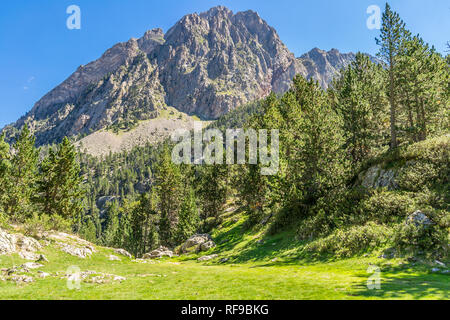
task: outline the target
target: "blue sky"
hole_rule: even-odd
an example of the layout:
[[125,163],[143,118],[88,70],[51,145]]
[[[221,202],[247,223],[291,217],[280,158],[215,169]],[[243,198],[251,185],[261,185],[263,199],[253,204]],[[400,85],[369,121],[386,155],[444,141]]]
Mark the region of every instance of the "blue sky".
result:
[[[215,5],[224,5],[235,12],[250,9],[258,12],[260,16],[276,29],[288,48],[298,56],[315,47],[327,50],[336,48],[343,52],[354,51],[362,51],[374,54],[378,51],[374,39],[378,34],[378,30],[369,30],[366,26],[368,15],[365,10],[371,5],[378,5],[383,9],[385,1],[369,0],[279,0],[275,1],[257,0],[126,0],[15,0],[2,3],[0,14],[0,128],[14,121],[31,109],[34,103],[46,93],[65,79],[81,65],[96,59],[107,49],[118,42],[126,41],[132,37],[138,38],[148,29],[159,27],[166,31],[185,14],[204,11]],[[389,3],[401,16],[413,33],[419,33],[426,41],[435,46],[440,52],[444,52],[446,41],[450,40],[450,2],[446,0],[393,0]],[[67,17],[66,8],[73,3],[81,8],[81,30],[69,30],[66,26]]]

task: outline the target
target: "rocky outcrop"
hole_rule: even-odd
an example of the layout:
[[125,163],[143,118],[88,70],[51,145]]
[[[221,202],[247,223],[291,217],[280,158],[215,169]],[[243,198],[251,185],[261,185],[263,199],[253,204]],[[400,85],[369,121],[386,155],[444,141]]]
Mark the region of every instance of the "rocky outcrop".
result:
[[166,247],[162,246],[159,247],[159,248],[152,251],[143,255],[143,259],[152,259],[166,257],[164,256],[170,257],[174,256],[174,253]]
[[81,258],[86,258],[91,256],[96,250],[93,244],[87,241],[76,236],[61,232],[51,232],[44,235],[45,238],[55,241],[56,246],[58,246],[62,251],[74,256]]
[[21,234],[10,233],[0,228],[0,255],[10,254],[14,253],[18,253],[23,259],[32,260],[38,260],[40,256],[36,252],[42,248],[42,246],[35,238],[27,237]]
[[123,256],[125,256],[131,259],[132,257],[132,255],[128,252],[126,250],[122,249],[118,248],[120,249],[114,249],[114,252]]
[[366,188],[370,188],[374,189],[381,188],[386,188],[389,190],[394,190],[398,188],[398,184],[396,178],[398,175],[398,170],[393,168],[387,169],[383,169],[381,165],[377,165],[371,167],[365,171],[360,173],[359,180],[362,186]]
[[87,271],[82,271],[78,273],[68,273],[61,276],[62,279],[75,279],[87,283],[104,284],[114,282],[122,282],[126,280],[126,278],[118,275],[111,274],[99,272],[92,270],[85,270]]
[[425,228],[429,226],[434,224],[428,217],[428,216],[421,211],[417,210],[409,216],[408,216],[406,220],[406,224],[414,224],[416,227],[421,228]]
[[214,242],[209,234],[198,234],[191,236],[181,247],[181,251],[184,253],[196,252],[203,251],[207,251],[216,246]]
[[354,54],[341,54],[336,49],[326,52],[316,49],[297,59],[282,42],[276,31],[255,12],[249,11],[234,13],[224,7],[215,7],[206,12],[186,15],[164,35],[161,29],[149,30],[143,37],[115,45],[97,60],[79,68],[69,78],[38,101],[31,111],[13,125],[5,128],[7,135],[12,139],[23,124],[27,123],[35,134],[38,145],[59,141],[65,136],[81,136],[107,128],[118,128],[127,127],[139,120],[155,119],[167,105],[190,115],[194,114],[204,119],[215,119],[240,105],[263,97],[273,91],[279,94],[288,90],[293,78],[297,74],[316,79],[325,87],[337,71],[354,59]]
[[28,262],[26,263],[22,265],[21,264],[21,268],[25,269],[27,270],[40,268],[44,266],[44,265],[34,262]]
[[212,254],[214,255],[209,255],[200,257],[196,260],[200,261],[208,261],[216,258],[219,256],[216,254]]

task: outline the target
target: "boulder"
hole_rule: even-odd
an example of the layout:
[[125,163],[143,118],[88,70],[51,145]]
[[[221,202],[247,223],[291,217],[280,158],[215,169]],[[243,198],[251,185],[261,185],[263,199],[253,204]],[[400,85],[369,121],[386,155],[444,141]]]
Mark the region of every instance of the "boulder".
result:
[[16,251],[16,240],[14,236],[8,233],[2,229],[0,229],[0,255],[12,253]]
[[29,283],[33,282],[33,278],[31,276],[23,275],[15,275],[17,276],[13,276],[7,280],[13,281],[17,283]]
[[119,281],[121,282],[126,280],[126,278],[121,276],[117,276],[117,275],[113,277],[113,281]]
[[174,255],[172,251],[167,248],[163,246],[160,246],[159,248],[152,251],[143,255],[142,259],[149,259],[160,258],[166,256],[171,257]]
[[407,217],[406,223],[409,224],[413,223],[416,227],[426,227],[433,224],[433,223],[424,213],[419,210]]
[[81,258],[83,258],[90,257],[94,251],[89,247],[79,247],[72,245],[71,245],[64,243],[60,243],[57,245],[59,245],[62,251],[74,256]]
[[183,253],[187,253],[195,251],[206,251],[216,246],[215,245],[215,244],[212,240],[211,236],[208,234],[197,234],[192,236],[182,245],[181,250]]
[[48,278],[46,277],[50,276],[50,274],[45,272],[39,271],[38,270],[39,277],[42,278]]
[[207,251],[215,247],[217,245],[212,241],[211,240],[206,242],[205,242],[200,245],[200,251]]
[[21,251],[20,253],[19,251],[19,256],[24,259],[27,260],[31,260],[35,261],[39,259],[39,254],[33,253],[34,252],[25,251]]
[[21,264],[21,268],[26,269],[35,269],[39,268],[44,267],[43,265],[35,262],[28,262],[26,263],[22,265]]
[[122,249],[118,248],[120,249],[114,249],[114,252],[121,255],[125,256],[131,259],[132,257],[132,255],[128,252],[126,250]]
[[114,255],[109,255],[109,260],[112,261],[120,261],[122,260],[118,257]]
[[214,255],[209,255],[200,257],[199,256],[198,261],[206,261],[214,259],[218,257],[218,255],[216,254],[212,254]]
[[87,241],[76,236],[61,232],[50,232],[46,237],[51,240],[55,241],[55,243],[62,251],[74,256],[81,258],[85,258],[91,256],[96,250],[93,244]]

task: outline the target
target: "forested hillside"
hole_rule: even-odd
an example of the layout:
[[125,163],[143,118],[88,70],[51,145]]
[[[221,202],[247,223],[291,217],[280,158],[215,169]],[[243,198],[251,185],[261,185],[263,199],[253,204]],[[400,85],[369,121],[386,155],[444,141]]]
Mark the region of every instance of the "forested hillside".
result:
[[172,162],[171,155],[173,144],[169,142],[141,147],[100,158],[78,153],[67,137],[58,145],[39,150],[35,146],[35,139],[27,126],[23,127],[17,140],[10,146],[2,137],[0,141],[0,221],[25,224],[31,234],[50,228],[74,232],[88,240],[105,246],[123,248],[138,258],[161,245],[175,249],[195,233],[211,233],[223,228],[226,205],[239,209],[244,218],[243,230],[275,235],[288,232],[290,241],[304,244],[304,250],[318,256],[348,257],[383,247],[394,254],[413,254],[447,261],[449,249],[450,207],[450,62],[420,37],[411,35],[401,18],[387,4],[383,17],[382,29],[378,39],[380,64],[359,52],[325,90],[317,81],[296,75],[287,93],[272,93],[262,100],[242,106],[220,118],[210,126],[222,129],[240,127],[258,129],[278,129],[280,136],[280,165],[276,175],[260,175],[261,164],[225,165],[177,165]]

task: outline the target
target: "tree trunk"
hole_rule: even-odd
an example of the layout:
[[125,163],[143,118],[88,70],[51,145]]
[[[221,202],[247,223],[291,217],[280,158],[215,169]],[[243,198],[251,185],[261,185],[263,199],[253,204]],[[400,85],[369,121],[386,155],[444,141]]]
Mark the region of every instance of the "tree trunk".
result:
[[391,140],[391,149],[396,149],[398,146],[396,127],[396,108],[394,95],[395,93],[394,77],[393,66],[393,58],[391,54],[390,59],[390,66],[389,73],[390,83],[389,87],[390,95],[389,93],[390,109],[390,118]]

